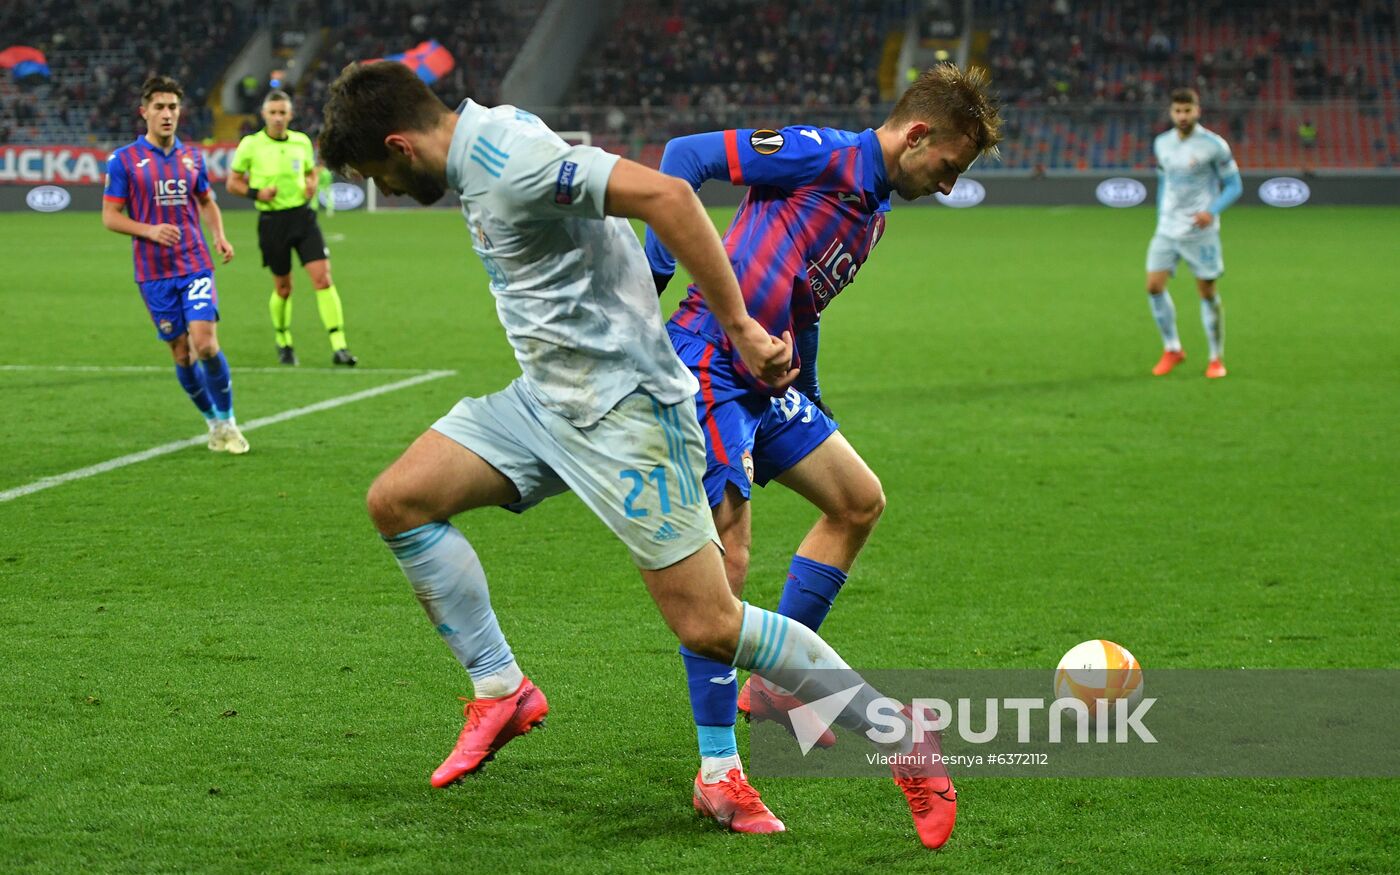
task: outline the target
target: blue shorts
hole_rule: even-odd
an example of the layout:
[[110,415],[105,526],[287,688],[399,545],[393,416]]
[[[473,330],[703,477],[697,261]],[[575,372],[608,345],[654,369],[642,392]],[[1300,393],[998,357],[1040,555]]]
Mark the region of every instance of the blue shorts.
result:
[[691,331],[668,325],[670,337],[679,357],[697,377],[701,387],[696,396],[696,409],[706,444],[706,469],[702,482],[711,508],[721,503],[727,484],[733,483],[745,500],[750,498],[752,484],[763,486],[802,460],[838,430],[838,424],[795,388],[789,388],[782,397],[774,397],[744,386],[742,380],[735,374],[728,355]]
[[187,275],[138,283],[138,287],[159,337],[162,341],[171,341],[187,332],[187,323],[194,321],[218,321],[217,291],[211,270]]

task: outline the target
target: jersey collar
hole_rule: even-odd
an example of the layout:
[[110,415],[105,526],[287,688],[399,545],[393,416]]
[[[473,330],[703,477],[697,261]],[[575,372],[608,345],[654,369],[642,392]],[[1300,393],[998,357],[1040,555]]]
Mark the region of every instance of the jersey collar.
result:
[[167,158],[174,154],[184,146],[183,142],[176,136],[172,139],[172,144],[168,152],[162,150],[150,142],[144,134],[136,141],[139,145],[152,152]]
[[863,187],[877,202],[876,212],[882,212],[890,210],[889,198],[892,190],[889,184],[882,151],[877,137],[873,129],[868,128],[858,135],[860,144],[865,160]]
[[456,108],[456,113],[459,117],[449,149],[446,171],[447,183],[452,189],[461,192],[463,183],[461,168],[465,165],[467,149],[474,134],[475,116],[483,108],[470,99],[466,99]]

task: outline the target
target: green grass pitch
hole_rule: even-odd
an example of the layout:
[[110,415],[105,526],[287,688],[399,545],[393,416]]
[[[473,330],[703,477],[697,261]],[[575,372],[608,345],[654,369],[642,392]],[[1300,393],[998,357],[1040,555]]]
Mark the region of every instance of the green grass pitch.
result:
[[[334,372],[306,279],[297,269],[294,323],[302,369],[275,372],[266,308],[271,281],[259,264],[251,214],[226,216],[238,259],[218,271],[222,342],[235,371],[237,415],[246,422],[405,378],[371,369],[455,369],[457,375],[251,431],[252,454],[238,459],[194,447],[0,503],[0,863],[5,871],[826,871],[1395,871],[1400,853],[1400,784],[1393,780],[962,780],[958,832],[937,856],[919,847],[901,796],[888,781],[770,779],[759,786],[791,831],[779,837],[732,836],[693,816],[694,741],[676,649],[622,549],[573,497],[559,497],[522,518],[487,509],[457,519],[485,561],[497,610],[523,666],[552,700],[548,727],[511,745],[483,774],[445,792],[426,782],[458,732],[466,678],[431,629],[362,510],[369,481],[461,395],[492,392],[518,373],[458,215],[434,213],[340,214],[325,223],[359,373]],[[882,477],[890,506],[822,633],[857,667],[1045,667],[1084,638],[1116,639],[1153,667],[1400,667],[1400,295],[1400,208],[1235,208],[1225,218],[1228,379],[1204,380],[1205,344],[1189,274],[1172,285],[1188,362],[1168,379],[1147,376],[1160,348],[1141,286],[1151,210],[901,207],[859,278],[826,313],[820,367],[825,394],[853,443]],[[91,215],[0,215],[7,256],[0,300],[0,365],[157,366],[157,371],[0,369],[0,491],[196,434],[203,426],[176,384],[131,282],[129,247]],[[756,493],[751,599],[774,606],[791,552],[815,516],[777,486]]]

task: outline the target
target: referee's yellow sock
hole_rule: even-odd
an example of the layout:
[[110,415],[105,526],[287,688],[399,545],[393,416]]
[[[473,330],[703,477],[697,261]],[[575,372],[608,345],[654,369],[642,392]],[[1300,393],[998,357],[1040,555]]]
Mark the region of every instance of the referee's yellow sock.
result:
[[316,292],[316,298],[321,320],[329,334],[330,342],[333,350],[341,350],[346,349],[348,345],[343,328],[343,314],[341,301],[336,286],[332,285]]
[[274,330],[276,343],[280,347],[289,347],[293,345],[290,329],[292,314],[292,301],[290,297],[283,298],[274,291],[269,301],[269,309]]

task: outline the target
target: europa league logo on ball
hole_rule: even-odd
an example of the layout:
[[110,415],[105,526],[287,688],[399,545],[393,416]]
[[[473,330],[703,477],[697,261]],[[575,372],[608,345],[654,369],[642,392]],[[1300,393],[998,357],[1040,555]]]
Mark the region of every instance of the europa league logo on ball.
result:
[[1057,699],[1073,699],[1082,702],[1091,716],[1118,703],[1131,709],[1143,698],[1143,679],[1141,667],[1133,655],[1125,648],[1111,641],[1098,639],[1084,642],[1075,646],[1062,657],[1055,673],[1054,690]]

